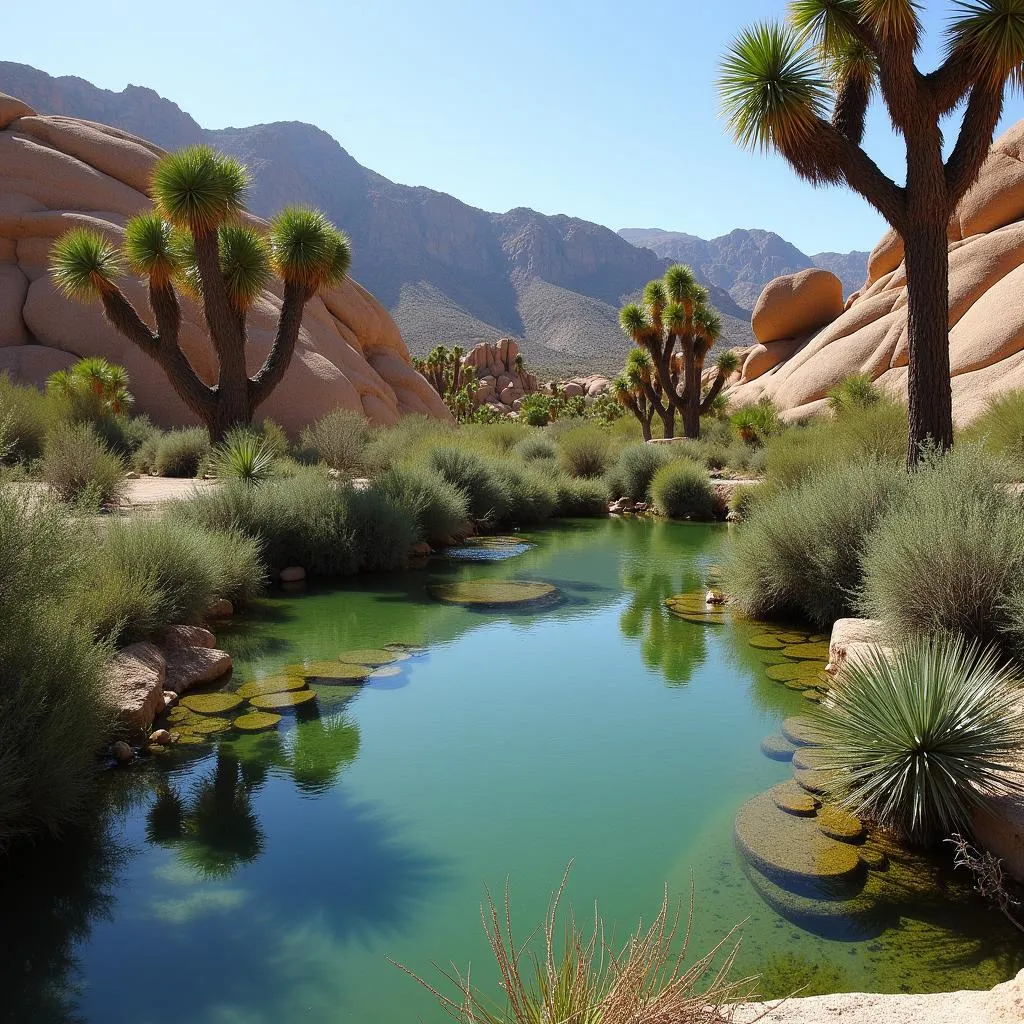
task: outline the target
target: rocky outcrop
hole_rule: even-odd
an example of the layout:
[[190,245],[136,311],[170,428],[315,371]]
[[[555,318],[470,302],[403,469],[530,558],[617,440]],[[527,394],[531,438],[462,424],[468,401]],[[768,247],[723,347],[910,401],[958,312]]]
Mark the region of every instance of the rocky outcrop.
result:
[[463,357],[463,365],[472,368],[476,375],[476,386],[475,403],[477,407],[487,404],[503,413],[518,411],[522,398],[537,391],[538,385],[536,374],[516,368],[516,360],[520,353],[517,341],[505,337],[496,343],[481,342]]
[[[119,241],[126,218],[151,206],[146,193],[151,169],[162,150],[149,142],[105,125],[59,116],[38,116],[18,99],[0,95],[0,370],[19,380],[36,384],[81,356],[99,355],[128,367],[139,410],[165,426],[195,422],[155,364],[105,322],[100,309],[71,303],[56,290],[48,274],[49,251],[55,237],[72,227],[88,225]],[[293,431],[338,406],[362,412],[372,423],[389,424],[408,412],[447,418],[449,414],[435,392],[413,368],[399,331],[386,310],[353,279],[309,302],[296,352],[283,382],[258,412]],[[281,303],[280,288],[266,289],[250,315],[249,370],[256,372],[270,348]],[[200,309],[188,299],[183,309],[182,347],[202,377],[214,380],[215,363]],[[127,280],[125,292],[144,309],[146,296],[140,282]]]
[[230,654],[211,646],[198,646],[181,640],[171,640],[165,648],[166,668],[166,689],[179,695],[193,687],[216,681],[232,669],[232,660]]
[[108,699],[116,714],[118,728],[130,735],[139,735],[148,730],[157,714],[163,708],[166,665],[163,652],[152,643],[137,643],[124,648],[113,658],[107,671],[107,691]]
[[[889,231],[870,256],[867,281],[837,309],[834,292],[828,300],[807,291],[803,273],[771,282],[764,291],[754,315],[754,331],[760,345],[744,351],[743,372],[725,392],[735,406],[750,404],[768,396],[793,420],[817,412],[832,387],[853,374],[868,374],[886,391],[905,399],[907,376],[907,295],[902,240]],[[949,226],[950,354],[955,419],[962,425],[981,414],[990,398],[1007,391],[1024,388],[1024,124],[1021,120],[996,141],[977,182],[962,200]],[[828,309],[828,320],[813,324]]]

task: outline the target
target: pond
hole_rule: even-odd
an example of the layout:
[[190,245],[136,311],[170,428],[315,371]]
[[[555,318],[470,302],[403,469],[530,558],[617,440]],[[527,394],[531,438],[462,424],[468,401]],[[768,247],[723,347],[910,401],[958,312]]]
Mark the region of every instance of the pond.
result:
[[[761,740],[810,707],[802,692],[766,678],[765,665],[782,660],[774,649],[749,645],[765,629],[747,623],[701,624],[670,615],[664,599],[700,588],[729,543],[725,527],[612,520],[558,525],[530,535],[503,558],[500,544],[476,545],[412,572],[272,597],[218,638],[236,657],[231,689],[281,673],[297,663],[337,662],[346,651],[390,645],[400,658],[358,686],[312,682],[318,696],[265,733],[224,733],[108,776],[105,808],[92,829],[9,859],[0,889],[4,912],[0,926],[0,1019],[102,1022],[125,1014],[145,1024],[256,1024],[443,1020],[431,996],[387,961],[389,957],[436,982],[435,965],[472,966],[476,983],[494,984],[478,910],[485,885],[499,893],[507,877],[521,936],[538,923],[570,860],[568,899],[586,923],[596,900],[619,937],[656,912],[666,883],[673,898],[697,899],[691,949],[702,952],[742,922],[741,972],[764,972],[763,989],[775,996],[806,984],[809,990],[930,991],[990,987],[1024,966],[1017,937],[944,867],[892,851],[890,867],[867,882],[875,911],[866,917],[828,892],[826,918],[796,914],[737,851],[733,824],[744,803],[792,776],[792,766],[762,754]],[[556,597],[506,610],[438,601],[457,582],[507,580],[551,583]]]

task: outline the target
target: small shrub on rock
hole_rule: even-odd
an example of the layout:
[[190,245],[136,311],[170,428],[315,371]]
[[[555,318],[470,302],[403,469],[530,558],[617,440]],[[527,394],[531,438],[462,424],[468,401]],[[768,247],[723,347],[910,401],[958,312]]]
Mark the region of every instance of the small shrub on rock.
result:
[[711,520],[718,517],[718,503],[704,467],[690,460],[680,459],[671,462],[658,470],[651,481],[650,492],[655,507],[659,513],[673,519]]
[[43,449],[42,478],[62,500],[80,501],[94,508],[119,502],[125,493],[125,466],[121,459],[109,450],[96,434],[91,425],[83,423],[65,423],[54,428],[47,436]]
[[197,427],[170,431],[159,437],[151,469],[157,476],[177,478],[193,478],[197,477],[211,453],[211,446],[208,433],[204,428]]

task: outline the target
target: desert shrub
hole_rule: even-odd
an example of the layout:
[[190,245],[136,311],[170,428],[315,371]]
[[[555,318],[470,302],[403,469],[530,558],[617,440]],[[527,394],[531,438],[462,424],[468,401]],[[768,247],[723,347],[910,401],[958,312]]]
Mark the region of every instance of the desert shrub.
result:
[[225,598],[242,605],[259,594],[266,580],[257,543],[237,532],[220,532],[192,526],[165,516],[111,522],[89,575],[86,596],[99,635],[127,642],[148,637],[170,624],[196,622],[216,599]]
[[131,466],[137,473],[155,473],[156,459],[163,433],[158,429],[154,429],[153,433],[147,438],[142,443],[131,456]]
[[864,552],[864,580],[861,607],[871,616],[883,619],[898,638],[906,640],[943,633],[954,633],[1008,647],[1013,628],[1007,602],[1024,590],[1024,513],[1020,497],[1007,489],[1008,467],[1001,461],[985,454],[977,445],[961,444],[944,457],[931,459],[913,475],[906,498],[889,510],[869,536]]
[[558,449],[556,445],[550,438],[539,432],[532,432],[516,444],[513,450],[514,454],[526,462],[532,462],[544,460],[555,460],[558,456]]
[[658,470],[651,481],[650,492],[655,508],[663,515],[676,519],[711,520],[718,516],[718,503],[704,467],[688,459],[675,459]]
[[881,400],[881,392],[874,383],[870,375],[865,373],[851,375],[829,390],[827,395],[829,407],[837,414],[846,411],[866,408],[876,404]]
[[799,615],[825,628],[837,619],[853,613],[862,578],[861,560],[868,536],[890,508],[896,508],[910,484],[904,469],[872,459],[822,470],[794,487],[772,489],[758,495],[734,541],[726,572],[726,588],[742,610],[755,618],[779,618],[788,615]]
[[617,461],[608,474],[608,493],[611,498],[627,497],[635,501],[647,501],[649,494],[651,482],[658,470],[671,461],[672,456],[665,445],[653,445],[640,442],[625,447],[620,451]]
[[70,417],[70,410],[67,403],[56,396],[46,394],[33,387],[14,384],[6,374],[0,374],[0,421],[4,421],[6,442],[9,447],[6,457],[11,460],[30,461],[41,457],[47,434]]
[[583,425],[567,430],[558,440],[560,466],[569,475],[580,478],[594,478],[602,476],[611,461],[611,450],[607,432],[597,425]]
[[272,452],[277,459],[289,457],[292,450],[288,436],[282,427],[273,420],[268,418],[261,421],[256,428]]
[[307,461],[320,462],[342,474],[352,476],[361,474],[365,469],[364,452],[370,441],[372,430],[365,417],[360,413],[338,407],[302,431],[300,441],[302,454]]
[[528,435],[527,429],[520,421],[502,420],[491,424],[466,424],[459,428],[458,434],[460,444],[465,444],[483,452],[505,457],[522,440]]
[[541,393],[534,393],[523,397],[519,411],[520,419],[529,426],[540,427],[546,426],[550,421],[550,410],[551,400],[549,396]]
[[901,465],[906,463],[908,430],[906,410],[898,403],[884,398],[867,407],[842,410],[834,419],[818,419],[804,426],[791,427],[769,442],[765,452],[764,470],[770,481],[784,486],[794,484],[826,466],[872,458]]
[[235,478],[251,485],[259,484],[266,480],[273,474],[277,457],[273,446],[261,435],[249,429],[240,427],[230,430],[214,453],[215,465],[217,476],[224,479]]
[[877,651],[867,663],[852,663],[845,668],[843,685],[832,690],[828,704],[821,707],[818,725],[824,740],[823,751],[829,768],[837,770],[844,802],[854,811],[911,840],[927,844],[970,829],[974,812],[997,796],[1009,794],[1024,736],[1024,710],[1017,681],[996,651],[957,637],[936,640],[920,639],[889,656]]
[[83,423],[65,423],[59,425],[48,434],[43,449],[42,478],[62,500],[79,501],[95,508],[118,502],[126,492],[125,465],[119,457],[110,451],[96,435],[91,425]]
[[989,402],[985,412],[964,434],[964,439],[970,441],[980,441],[988,451],[1002,456],[1013,464],[1018,480],[1024,476],[1024,391],[1015,391],[995,397]]
[[763,497],[761,493],[764,489],[762,485],[735,486],[730,493],[729,504],[730,511],[735,513],[742,519],[746,519],[749,515],[751,510],[759,499]]
[[212,451],[208,432],[202,427],[172,430],[160,436],[157,445],[151,468],[155,474],[163,477],[196,478]]
[[420,538],[418,521],[405,507],[388,494],[372,488],[361,490],[341,487],[338,498],[344,504],[346,525],[352,539],[357,570],[368,572],[390,571],[406,566],[411,549]]
[[465,493],[437,473],[423,467],[397,467],[382,474],[373,481],[373,488],[388,497],[394,503],[405,509],[408,515],[417,524],[419,537],[433,544],[442,544],[461,534],[469,517],[468,500]]
[[554,480],[555,500],[553,515],[562,518],[596,518],[606,516],[608,511],[606,486],[602,481],[570,477],[560,473]]
[[731,421],[743,441],[751,445],[762,446],[782,432],[783,426],[778,409],[770,399],[764,398],[756,404],[743,407],[731,416]]
[[508,516],[508,498],[502,485],[495,473],[491,462],[483,455],[452,445],[441,445],[428,451],[428,466],[461,491],[467,496],[471,518],[477,521],[504,521]]
[[82,529],[68,511],[49,501],[23,497],[10,490],[0,490],[0,671],[0,848],[19,835],[57,831],[87,817],[97,777],[96,756],[112,720],[105,702],[102,673],[109,651],[94,644],[88,623],[68,610],[86,556]]
[[505,519],[517,523],[538,523],[550,518],[555,508],[556,496],[549,470],[528,466],[514,460],[506,460],[496,464],[494,474],[505,497]]
[[405,416],[393,426],[373,429],[368,443],[363,452],[364,469],[367,474],[372,475],[419,456],[433,446],[450,440],[456,429],[455,424],[440,421],[419,415]]
[[136,452],[159,432],[146,416],[129,417],[120,415],[103,415],[93,421],[93,427],[97,434],[111,450],[127,459],[132,460]]

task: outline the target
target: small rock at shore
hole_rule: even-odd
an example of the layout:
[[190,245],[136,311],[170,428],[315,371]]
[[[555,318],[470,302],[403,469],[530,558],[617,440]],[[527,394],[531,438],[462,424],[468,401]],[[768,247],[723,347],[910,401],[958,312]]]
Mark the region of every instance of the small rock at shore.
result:
[[216,649],[183,644],[172,644],[166,651],[166,687],[179,695],[194,686],[215,681],[227,673],[232,667],[232,658],[227,652]]
[[208,620],[212,620],[230,618],[234,613],[234,609],[230,600],[226,599],[220,599],[212,604],[206,611],[204,617]]
[[306,571],[303,567],[297,566],[291,566],[281,570],[279,578],[282,583],[297,583],[306,580]]
[[163,635],[163,646],[170,648],[176,645],[192,646],[212,649],[216,647],[216,638],[212,632],[200,626],[188,625],[179,625],[166,628]]
[[144,734],[161,708],[165,686],[166,665],[163,653],[152,643],[138,643],[127,646],[113,658],[107,671],[106,689],[110,702],[116,713],[120,726],[133,734]]
[[171,737],[170,732],[165,729],[157,729],[149,737],[149,745],[166,745],[170,743]]
[[132,760],[134,753],[131,747],[127,742],[119,740],[112,744],[111,749],[111,753],[115,760],[120,763],[126,763]]

